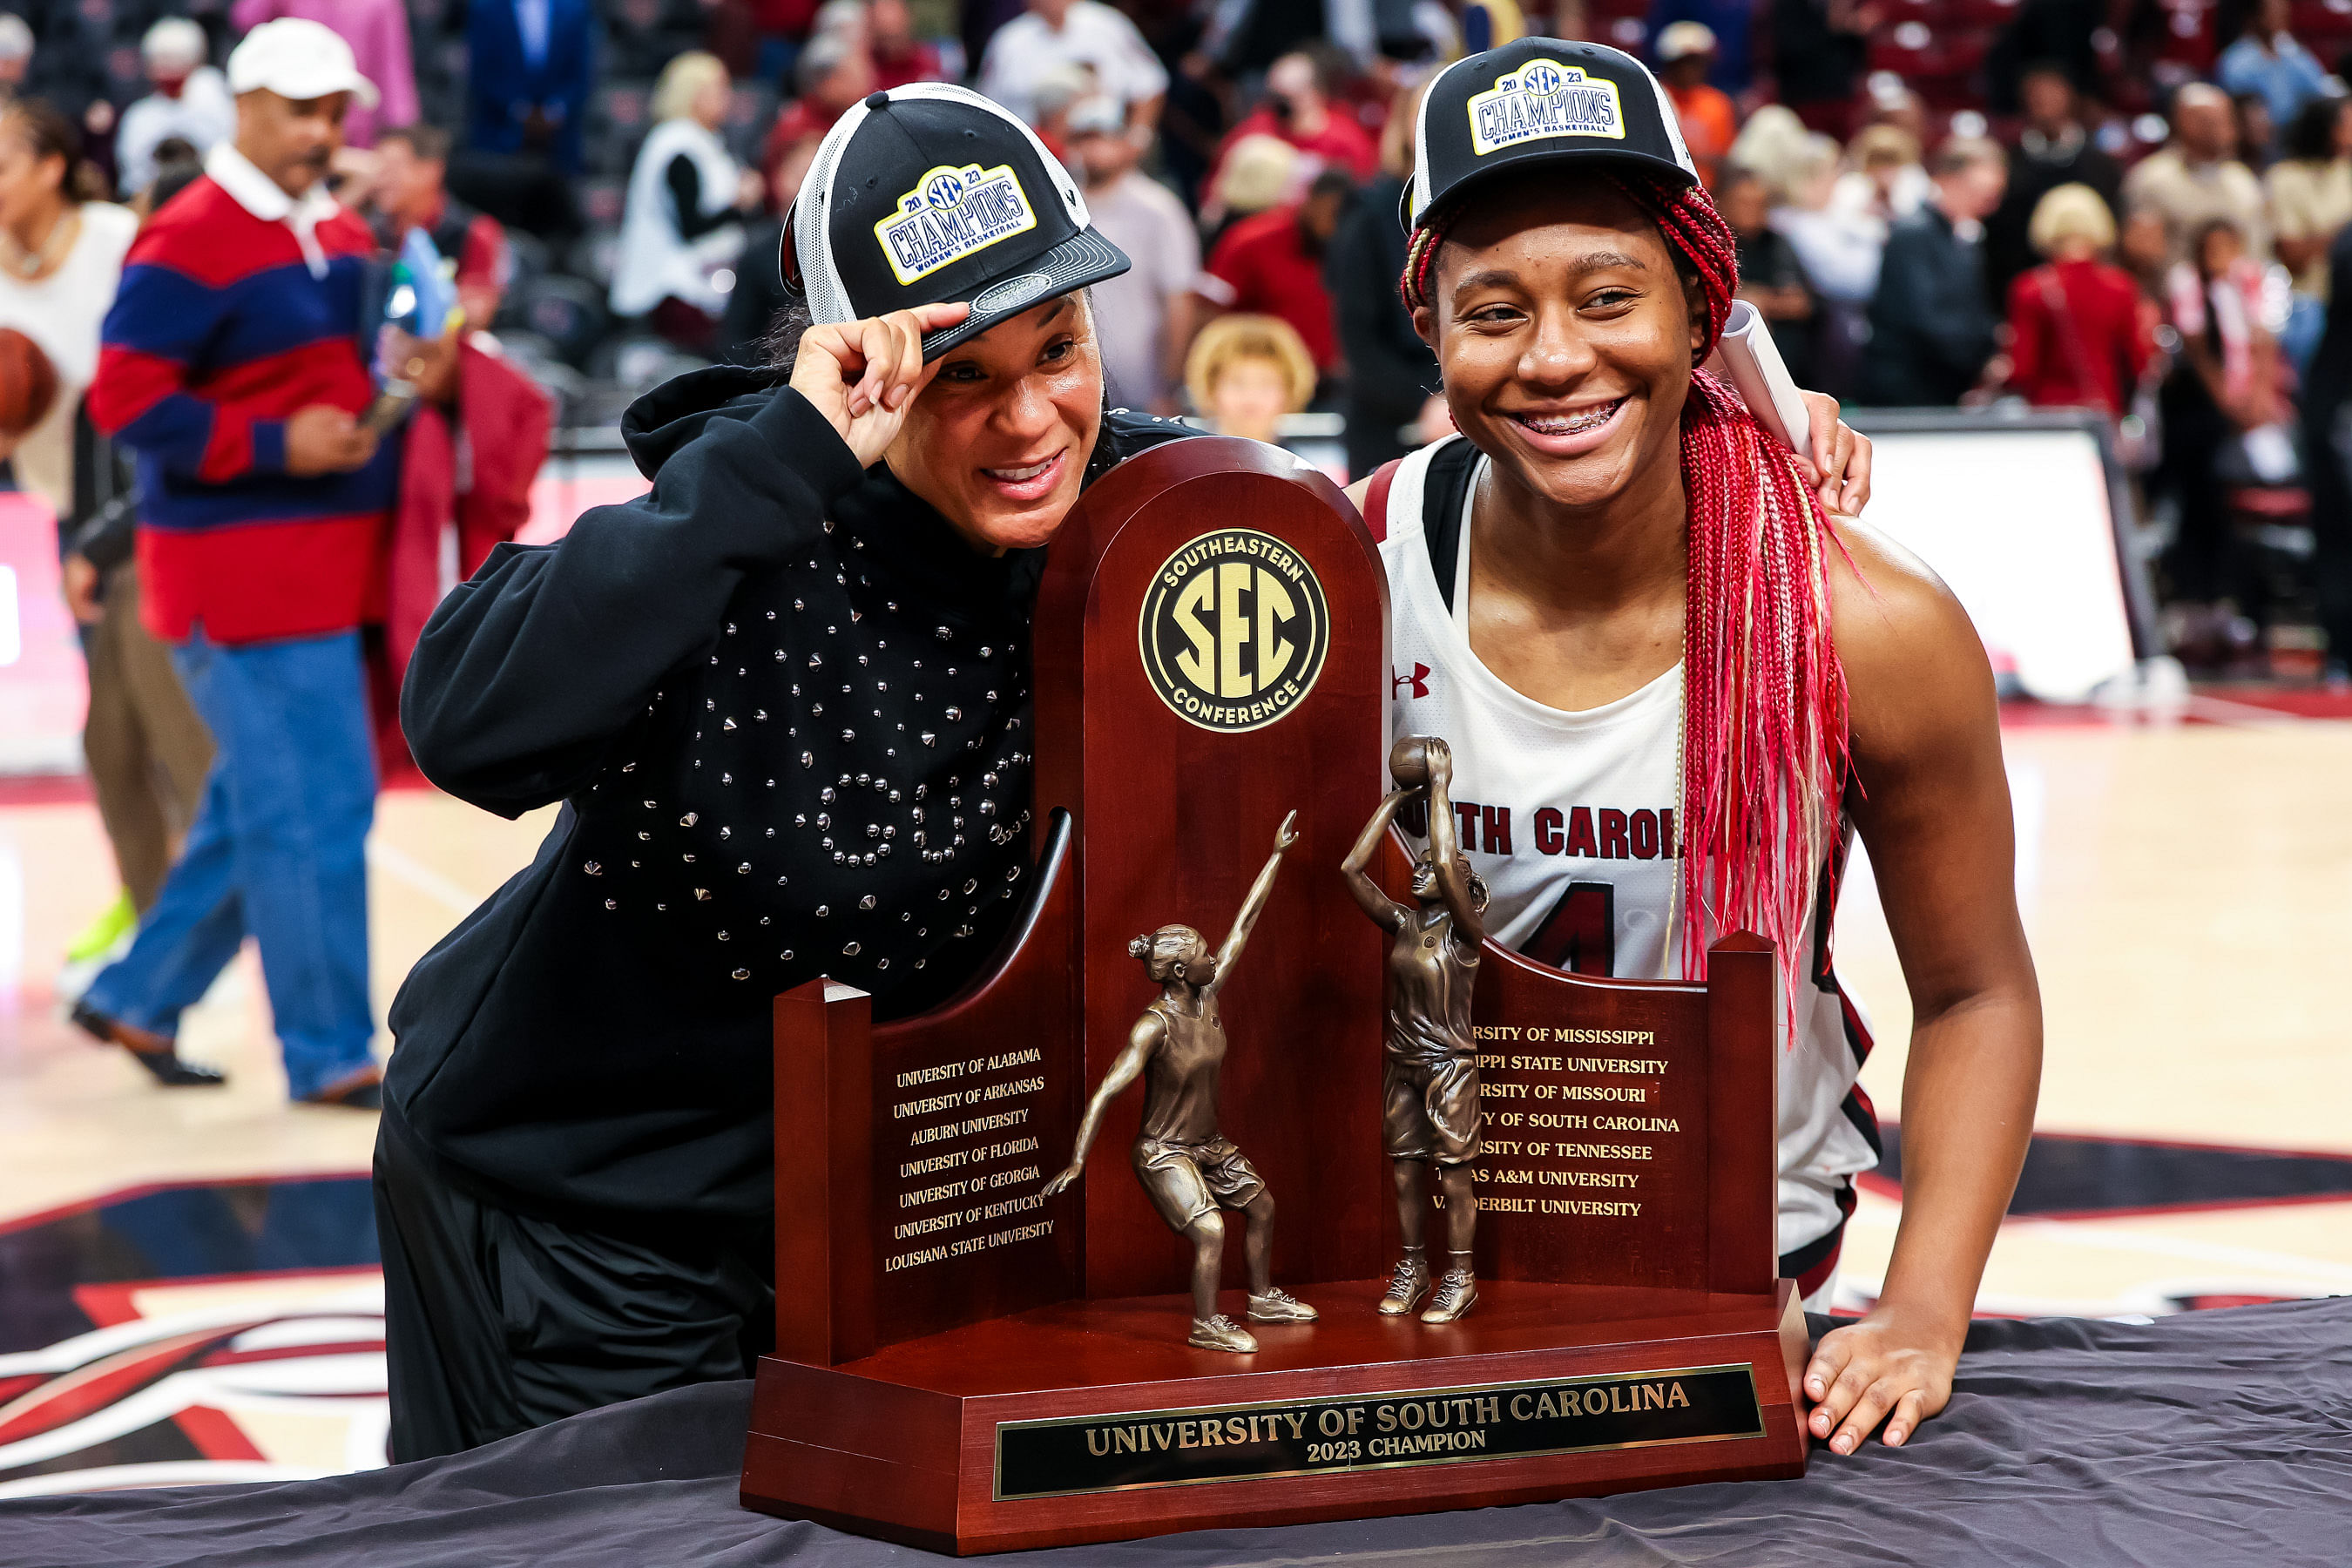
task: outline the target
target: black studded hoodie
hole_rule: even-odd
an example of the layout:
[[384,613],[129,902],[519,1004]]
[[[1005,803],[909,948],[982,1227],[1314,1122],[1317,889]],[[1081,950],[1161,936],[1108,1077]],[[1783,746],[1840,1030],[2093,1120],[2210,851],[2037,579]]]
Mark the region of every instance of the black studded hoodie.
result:
[[[822,415],[760,372],[720,367],[669,382],[628,410],[623,431],[652,493],[588,512],[552,547],[502,546],[436,610],[415,651],[403,695],[403,724],[422,771],[446,792],[504,816],[564,803],[537,858],[417,964],[393,1005],[387,1130],[496,1198],[562,1215],[753,1220],[772,1207],[771,1002],[775,993],[823,974],[870,990],[883,1016],[942,1000],[994,951],[1034,858],[1028,629],[1045,552],[981,555],[882,465],[865,470]],[[1182,427],[1118,413],[1102,434],[1118,457],[1185,433]]]

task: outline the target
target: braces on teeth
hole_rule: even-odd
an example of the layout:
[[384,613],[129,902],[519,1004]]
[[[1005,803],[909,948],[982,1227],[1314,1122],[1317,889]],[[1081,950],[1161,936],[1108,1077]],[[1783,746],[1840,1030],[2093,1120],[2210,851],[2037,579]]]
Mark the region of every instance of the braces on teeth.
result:
[[1549,434],[1573,434],[1598,427],[1607,422],[1625,400],[1621,398],[1587,413],[1565,418],[1554,416],[1519,416],[1521,422],[1540,432]]

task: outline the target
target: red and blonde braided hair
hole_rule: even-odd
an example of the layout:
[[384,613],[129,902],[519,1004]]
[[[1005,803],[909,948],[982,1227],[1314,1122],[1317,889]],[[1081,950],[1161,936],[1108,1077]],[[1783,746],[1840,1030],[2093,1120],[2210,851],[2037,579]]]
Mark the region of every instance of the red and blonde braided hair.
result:
[[[1792,1016],[1808,974],[1817,895],[1830,832],[1849,776],[1847,688],[1832,639],[1827,585],[1828,552],[1844,552],[1791,456],[1759,427],[1738,396],[1717,377],[1696,368],[1681,420],[1680,459],[1687,502],[1687,562],[1679,805],[1682,848],[1680,933],[1685,975],[1703,978],[1708,933],[1749,931],[1773,941],[1780,958],[1785,1007]],[[1708,329],[1694,365],[1710,355],[1727,322],[1738,284],[1736,239],[1704,189],[1632,173],[1612,173],[1606,178],[1654,222],[1704,304]],[[1435,259],[1460,205],[1413,233],[1400,289],[1408,309],[1431,304]]]

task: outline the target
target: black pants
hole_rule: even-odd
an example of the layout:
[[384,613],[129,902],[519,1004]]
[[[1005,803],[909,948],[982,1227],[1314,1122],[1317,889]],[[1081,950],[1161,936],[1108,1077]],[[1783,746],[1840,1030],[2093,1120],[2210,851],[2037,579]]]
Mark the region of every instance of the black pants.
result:
[[387,1125],[376,1148],[374,1198],[385,1276],[391,1458],[401,1463],[461,1451],[586,1410],[681,1385],[750,1376],[773,1337],[772,1246],[766,1227],[692,1231],[679,1227],[590,1229],[516,1214],[450,1184]]
[[2217,468],[2222,449],[2239,433],[2191,369],[2177,371],[2160,391],[2163,450],[2156,482],[2177,497],[2179,516],[2175,540],[2162,560],[2172,600],[2208,605],[2224,596],[2242,599],[2247,584],[2228,504],[2229,491]]
[[2304,432],[2315,547],[2311,568],[2316,611],[2327,638],[2327,656],[2333,663],[2352,662],[2352,399],[2329,399],[2306,407]]

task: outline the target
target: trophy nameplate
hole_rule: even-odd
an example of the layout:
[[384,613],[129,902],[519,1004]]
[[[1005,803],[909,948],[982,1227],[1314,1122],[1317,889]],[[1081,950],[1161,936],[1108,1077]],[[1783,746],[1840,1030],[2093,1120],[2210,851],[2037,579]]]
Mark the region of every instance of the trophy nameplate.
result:
[[[1485,942],[1473,996],[1485,1145],[1476,1163],[1475,1309],[1442,1324],[1376,1313],[1399,1237],[1381,1126],[1384,938],[1368,923],[1338,871],[1388,784],[1386,582],[1363,523],[1328,480],[1255,443],[1204,437],[1150,450],[1093,485],[1053,543],[1034,626],[1038,817],[1046,844],[1004,950],[963,995],[923,1016],[877,1026],[862,992],[816,981],[776,999],[778,1331],[759,1372],[741,1494],[745,1506],[960,1555],[1230,1527],[1514,1503],[1695,1481],[1796,1476],[1805,1463],[1797,1382],[1807,1343],[1790,1285],[1775,1279],[1775,965],[1765,943],[1733,936],[1712,950],[1707,982],[1631,981],[1573,973]],[[1139,1130],[1139,1094],[1108,1103],[1085,1179],[1051,1197],[1042,1188],[1069,1157],[1082,1110],[1153,993],[1127,944],[1156,921],[1210,928],[1243,906],[1273,826],[1296,808],[1297,829],[1228,1008],[1223,1125],[1280,1197],[1273,1272],[1319,1310],[1317,1322],[1251,1324],[1255,1354],[1187,1345],[1189,1259],[1120,1157]],[[1391,897],[1406,897],[1410,857],[1391,835],[1370,871]],[[1226,1248],[1225,1311],[1243,1317],[1241,1226]]]
[[1372,1470],[1765,1436],[1753,1368],[1744,1364],[1582,1378],[1551,1379],[1175,1411],[1160,1410],[997,1424],[993,1501],[1252,1479],[1276,1479],[1348,1469]]

